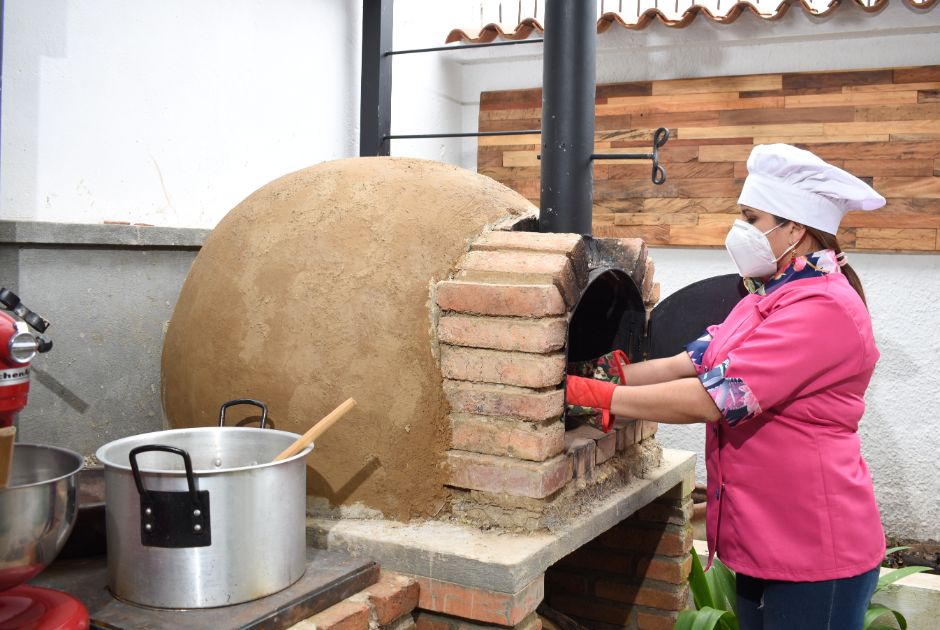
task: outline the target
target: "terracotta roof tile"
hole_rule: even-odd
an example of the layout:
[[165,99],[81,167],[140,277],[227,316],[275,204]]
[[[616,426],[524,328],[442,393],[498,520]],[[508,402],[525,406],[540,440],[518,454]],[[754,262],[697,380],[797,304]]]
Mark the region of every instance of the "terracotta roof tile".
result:
[[[687,26],[700,14],[712,21],[725,24],[734,22],[746,10],[763,19],[774,20],[783,16],[792,3],[788,0],[759,0],[728,3],[723,8],[720,0],[675,0],[671,9],[661,9],[657,6],[640,11],[642,0],[598,1],[597,33],[602,33],[615,24],[631,30],[640,30],[655,20],[668,27],[681,28]],[[502,21],[490,22],[479,28],[455,28],[447,35],[446,42],[488,43],[498,38],[509,40],[527,39],[533,32],[544,33],[542,3],[534,3],[535,16],[522,17],[523,2],[519,2],[519,21],[513,24]],[[840,5],[840,0],[796,0],[793,4],[798,4],[808,13],[815,16],[827,16]],[[878,12],[887,5],[888,0],[851,0],[865,12]],[[918,9],[930,8],[938,0],[903,0],[906,4]],[[604,10],[611,5],[616,5],[618,10]],[[626,10],[632,4],[634,11]]]

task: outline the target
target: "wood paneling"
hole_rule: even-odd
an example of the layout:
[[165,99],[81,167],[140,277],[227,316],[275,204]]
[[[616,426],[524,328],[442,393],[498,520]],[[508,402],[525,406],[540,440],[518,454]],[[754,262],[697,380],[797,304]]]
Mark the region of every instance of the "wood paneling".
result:
[[[736,199],[746,173],[746,159],[755,144],[777,142],[796,144],[868,181],[888,199],[887,207],[876,212],[851,212],[843,220],[839,235],[844,248],[871,251],[940,251],[940,66],[817,73],[794,73],[645,82],[598,86],[596,101],[596,153],[648,152],[654,128],[669,127],[672,139],[659,153],[668,178],[662,187],[650,183],[650,161],[596,160],[594,171],[594,229],[596,236],[641,237],[651,245],[720,247],[738,211]],[[507,184],[538,204],[539,186],[538,136],[481,137],[478,146],[478,171]],[[481,94],[480,131],[538,128],[542,93],[537,89]]]

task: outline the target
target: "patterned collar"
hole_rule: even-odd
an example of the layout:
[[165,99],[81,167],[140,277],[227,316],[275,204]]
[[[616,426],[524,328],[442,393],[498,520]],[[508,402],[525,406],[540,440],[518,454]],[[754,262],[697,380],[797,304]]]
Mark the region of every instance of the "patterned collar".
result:
[[825,249],[804,255],[795,257],[788,266],[778,273],[765,279],[753,278],[744,278],[744,285],[749,293],[755,293],[762,296],[770,293],[786,283],[795,280],[822,276],[831,273],[841,273],[836,258],[835,252],[829,249]]

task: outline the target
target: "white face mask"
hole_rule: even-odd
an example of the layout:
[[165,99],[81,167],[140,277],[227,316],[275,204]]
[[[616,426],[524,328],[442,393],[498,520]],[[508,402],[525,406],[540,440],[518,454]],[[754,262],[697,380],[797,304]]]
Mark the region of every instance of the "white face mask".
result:
[[762,232],[754,226],[742,220],[736,220],[726,238],[725,245],[741,277],[759,278],[769,276],[777,271],[777,262],[784,256],[796,247],[796,243],[790,246],[779,257],[775,257],[767,235],[782,225],[780,223],[766,232]]

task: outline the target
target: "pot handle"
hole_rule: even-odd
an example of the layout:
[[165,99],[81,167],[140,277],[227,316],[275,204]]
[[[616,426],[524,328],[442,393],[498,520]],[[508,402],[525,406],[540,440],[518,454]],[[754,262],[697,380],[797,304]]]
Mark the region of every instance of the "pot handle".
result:
[[183,458],[189,492],[190,497],[194,504],[198,502],[198,496],[195,487],[195,482],[190,455],[184,450],[179,448],[166,445],[153,444],[140,446],[131,450],[129,454],[130,465],[132,469],[134,480],[139,493],[144,498],[149,498],[150,492],[144,488],[137,461],[137,455],[144,452],[157,451],[167,452],[179,455]]
[[241,404],[246,404],[253,405],[260,408],[262,413],[260,423],[260,428],[265,428],[268,413],[267,406],[262,402],[252,399],[235,399],[222,404],[220,408],[219,427],[224,427],[225,413],[229,407]]
[[[191,460],[189,453],[180,448],[166,445],[153,444],[136,447],[129,452],[129,460],[136,487],[140,496],[140,516],[141,542],[142,546],[177,548],[207,546],[211,545],[210,512],[210,499],[208,490],[197,491]],[[189,492],[179,492],[148,490],[144,487],[137,460],[138,454],[152,451],[160,451],[178,455],[183,458]]]

